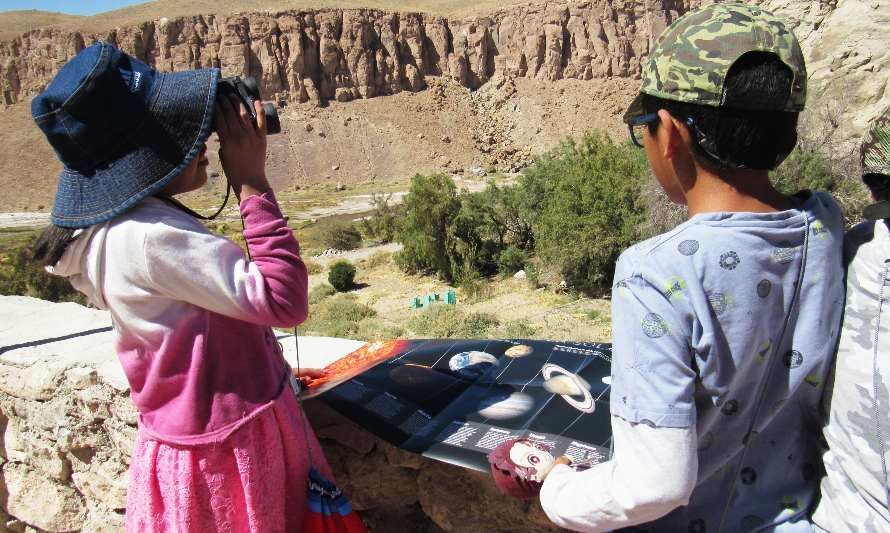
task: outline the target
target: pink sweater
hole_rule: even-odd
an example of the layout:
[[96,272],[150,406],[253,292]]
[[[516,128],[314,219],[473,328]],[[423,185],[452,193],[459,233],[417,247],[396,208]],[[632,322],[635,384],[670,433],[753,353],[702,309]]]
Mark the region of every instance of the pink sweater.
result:
[[53,272],[66,277],[98,307],[111,311],[120,362],[130,383],[132,400],[139,411],[141,427],[156,439],[169,443],[188,445],[217,442],[271,405],[286,385],[288,371],[268,326],[291,327],[306,319],[308,274],[299,254],[299,246],[285,222],[272,192],[244,199],[240,206],[245,225],[244,235],[254,259],[250,263],[236,243],[208,232],[199,221],[158,199],[150,198],[120,217],[87,230],[71,245]]

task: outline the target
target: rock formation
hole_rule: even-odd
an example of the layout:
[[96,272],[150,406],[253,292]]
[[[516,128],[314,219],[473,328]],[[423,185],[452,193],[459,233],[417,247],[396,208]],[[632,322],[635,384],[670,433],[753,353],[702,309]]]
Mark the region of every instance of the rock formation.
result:
[[116,28],[103,35],[48,29],[36,29],[0,46],[0,87],[6,104],[15,103],[41,90],[65,61],[97,39],[105,39],[163,71],[219,66],[225,75],[256,75],[265,94],[301,102],[335,100],[342,101],[425,89],[425,76],[446,75],[468,88],[478,88],[496,73],[548,80],[638,77],[641,59],[648,53],[651,40],[673,19],[688,8],[679,0],[624,1],[597,0],[518,6],[501,10],[489,16],[453,21],[427,14],[386,12],[368,9],[295,11],[227,16],[201,15],[170,20],[163,18],[132,27]]

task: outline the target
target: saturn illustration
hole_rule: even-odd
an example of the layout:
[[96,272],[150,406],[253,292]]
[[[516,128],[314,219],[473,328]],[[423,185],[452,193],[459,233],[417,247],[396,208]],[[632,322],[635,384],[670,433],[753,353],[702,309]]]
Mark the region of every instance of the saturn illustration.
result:
[[485,372],[498,363],[498,359],[489,353],[478,351],[460,352],[449,359],[449,369],[462,377],[469,379],[476,379],[482,376]]
[[574,408],[585,413],[593,413],[595,409],[595,401],[592,395],[589,383],[579,376],[555,364],[545,364],[541,371],[545,380],[543,386],[547,391],[560,396]]

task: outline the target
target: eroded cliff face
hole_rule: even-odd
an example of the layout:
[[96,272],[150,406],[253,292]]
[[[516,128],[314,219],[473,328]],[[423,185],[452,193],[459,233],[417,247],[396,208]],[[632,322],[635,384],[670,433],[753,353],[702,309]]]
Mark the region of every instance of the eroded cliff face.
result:
[[548,80],[571,78],[584,80],[639,76],[641,59],[648,53],[651,41],[695,0],[595,0],[586,2],[565,2],[509,7],[485,17],[451,21],[429,14],[384,12],[376,10],[317,10],[229,16],[201,15],[169,20],[164,18],[98,35],[49,29],[36,29],[0,46],[0,89],[6,104],[16,103],[42,90],[65,61],[98,39],[110,40],[128,52],[163,71],[219,66],[226,75],[256,75],[265,94],[298,101],[350,100],[425,89],[425,76],[447,75],[468,88],[478,88],[497,73]]
[[[60,67],[80,50],[99,39],[107,39],[162,71],[219,66],[225,75],[253,75],[259,79],[264,96],[280,102],[306,102],[282,114],[291,146],[281,154],[302,160],[288,175],[293,183],[313,183],[326,180],[352,182],[479,166],[515,171],[563,138],[595,127],[622,136],[620,116],[636,89],[642,63],[660,32],[677,17],[712,0],[563,0],[505,7],[485,16],[454,20],[428,14],[390,12],[368,9],[336,10],[301,10],[228,16],[206,15],[148,21],[136,26],[117,28],[101,35],[47,28],[35,30],[0,45],[0,108],[6,103],[24,116],[28,99],[46,86]],[[789,19],[802,43],[809,70],[809,98],[801,137],[833,156],[851,155],[870,120],[890,104],[890,59],[885,32],[890,22],[890,0],[750,0]],[[17,161],[16,154],[0,145],[0,171],[18,176],[22,169],[4,170],[3,161]],[[328,113],[312,104],[361,100]],[[39,203],[44,205],[52,191],[48,181]],[[374,98],[403,93],[395,98]]]

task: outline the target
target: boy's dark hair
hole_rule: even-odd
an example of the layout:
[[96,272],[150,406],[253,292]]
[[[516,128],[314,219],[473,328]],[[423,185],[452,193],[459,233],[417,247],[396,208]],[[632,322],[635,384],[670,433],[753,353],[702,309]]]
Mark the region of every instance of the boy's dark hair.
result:
[[890,176],[878,173],[870,173],[863,176],[863,181],[869,189],[876,201],[890,201]]
[[[796,145],[798,112],[758,111],[750,108],[781,108],[788,99],[793,81],[793,73],[775,54],[764,52],[749,52],[740,57],[729,70],[724,83],[722,105],[718,107],[686,103],[643,94],[643,105],[646,113],[654,113],[664,108],[675,118],[687,124],[696,143],[693,154],[699,164],[717,170],[740,168],[772,171],[789,155]],[[649,124],[650,132],[654,134],[660,122],[656,121]]]

